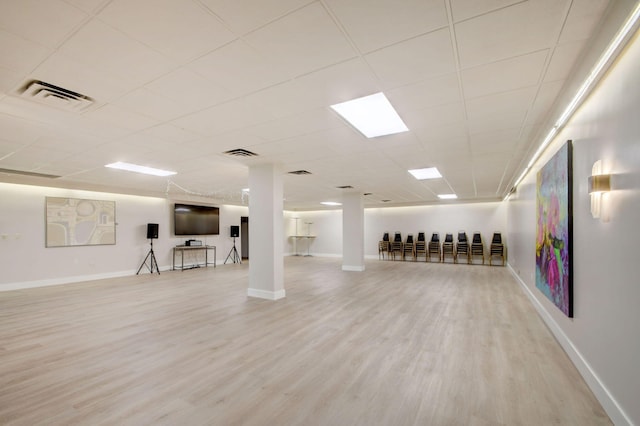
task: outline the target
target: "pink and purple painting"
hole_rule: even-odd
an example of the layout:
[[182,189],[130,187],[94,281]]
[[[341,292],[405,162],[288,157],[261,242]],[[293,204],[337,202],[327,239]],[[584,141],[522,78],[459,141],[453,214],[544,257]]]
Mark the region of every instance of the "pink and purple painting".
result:
[[563,312],[569,317],[573,317],[572,252],[572,145],[571,141],[567,141],[563,146],[547,163],[537,174],[537,198],[536,275],[536,287]]

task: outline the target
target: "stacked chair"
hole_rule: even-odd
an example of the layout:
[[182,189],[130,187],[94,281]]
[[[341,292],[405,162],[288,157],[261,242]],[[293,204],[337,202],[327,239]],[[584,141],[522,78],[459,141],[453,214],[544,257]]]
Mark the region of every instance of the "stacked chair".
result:
[[389,233],[387,232],[383,234],[383,238],[379,243],[379,259],[383,259],[383,261],[385,257],[385,253],[389,258],[390,246]]
[[402,257],[403,260],[406,260],[407,255],[411,256],[414,261],[416,260],[415,253],[415,248],[412,234],[408,234],[406,241],[403,246],[403,250]]
[[437,233],[433,233],[431,239],[428,244],[428,246],[427,261],[431,261],[432,256],[435,255],[437,258],[439,263],[441,259],[441,249],[440,245],[439,234]]
[[432,262],[434,257],[440,262],[446,263],[449,258],[456,264],[465,255],[468,264],[472,264],[479,257],[485,265],[485,255],[489,260],[489,265],[494,265],[495,258],[500,258],[503,267],[506,263],[506,249],[500,232],[494,232],[489,249],[486,254],[481,232],[474,232],[470,242],[465,231],[459,231],[457,235],[457,241],[455,243],[453,234],[447,233],[442,244],[438,232],[433,232],[430,240],[426,240],[424,232],[419,232],[415,240],[413,234],[408,234],[404,243],[400,232],[394,232],[392,240],[389,232],[385,232],[378,245],[379,259],[408,260],[417,261],[423,255],[426,262]]
[[456,258],[454,248],[453,235],[449,233],[445,235],[445,239],[443,243],[442,244],[442,261],[443,263],[447,260],[446,259],[447,256],[451,256],[454,264],[456,260]]
[[390,245],[391,247],[389,254],[390,252],[390,256],[391,258],[392,256],[395,261],[396,252],[402,259],[403,251],[403,245],[401,235],[401,233],[397,232],[396,232],[394,236],[394,238]]
[[471,253],[470,263],[472,263],[475,256],[481,256],[482,260],[482,264],[484,264],[484,246],[482,240],[481,233],[474,233],[472,238],[471,249],[470,251]]
[[455,263],[457,263],[461,255],[466,257],[467,263],[470,263],[470,249],[469,244],[467,238],[466,232],[462,231],[458,233],[458,240],[456,246],[456,254]]
[[420,255],[424,255],[426,261],[428,256],[425,238],[425,233],[423,232],[419,232],[418,235],[417,240],[415,243],[415,250],[414,257],[416,261]]
[[502,261],[502,267],[505,263],[505,249],[504,245],[502,241],[501,233],[495,232],[493,235],[491,245],[490,243],[489,261],[489,265],[492,265],[492,258],[495,256],[500,257]]

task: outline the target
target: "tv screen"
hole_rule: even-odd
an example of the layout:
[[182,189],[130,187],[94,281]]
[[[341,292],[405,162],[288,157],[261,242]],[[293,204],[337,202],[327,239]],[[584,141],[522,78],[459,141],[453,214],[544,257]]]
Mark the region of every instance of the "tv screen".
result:
[[174,207],[174,231],[175,235],[183,236],[200,235],[219,235],[219,208],[217,207],[182,204],[176,203]]

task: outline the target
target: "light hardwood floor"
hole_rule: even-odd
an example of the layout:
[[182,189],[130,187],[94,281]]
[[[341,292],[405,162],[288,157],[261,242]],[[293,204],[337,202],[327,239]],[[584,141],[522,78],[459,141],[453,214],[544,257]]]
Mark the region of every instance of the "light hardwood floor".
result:
[[43,288],[0,293],[0,424],[176,425],[576,425],[610,424],[609,419],[505,267],[378,261],[367,261],[365,272],[342,272],[339,259],[293,257],[285,259],[286,298],[276,302],[247,298],[248,265],[231,265],[105,280]]

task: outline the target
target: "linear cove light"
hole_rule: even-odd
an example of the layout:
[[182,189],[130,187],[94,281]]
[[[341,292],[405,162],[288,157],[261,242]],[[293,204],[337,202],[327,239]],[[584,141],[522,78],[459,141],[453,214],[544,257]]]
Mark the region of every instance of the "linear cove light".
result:
[[330,206],[341,206],[342,204],[338,202],[322,202],[319,204]]
[[432,168],[413,169],[407,171],[411,174],[418,180],[435,179],[443,177],[442,176],[436,167],[430,167]]
[[135,172],[145,174],[157,176],[168,176],[177,174],[176,172],[163,170],[129,163],[121,162],[116,162],[109,164],[105,165],[105,167],[123,170]]
[[398,114],[383,93],[379,92],[371,95],[332,105],[330,107],[346,120],[366,137],[371,138],[405,132],[409,130]]

